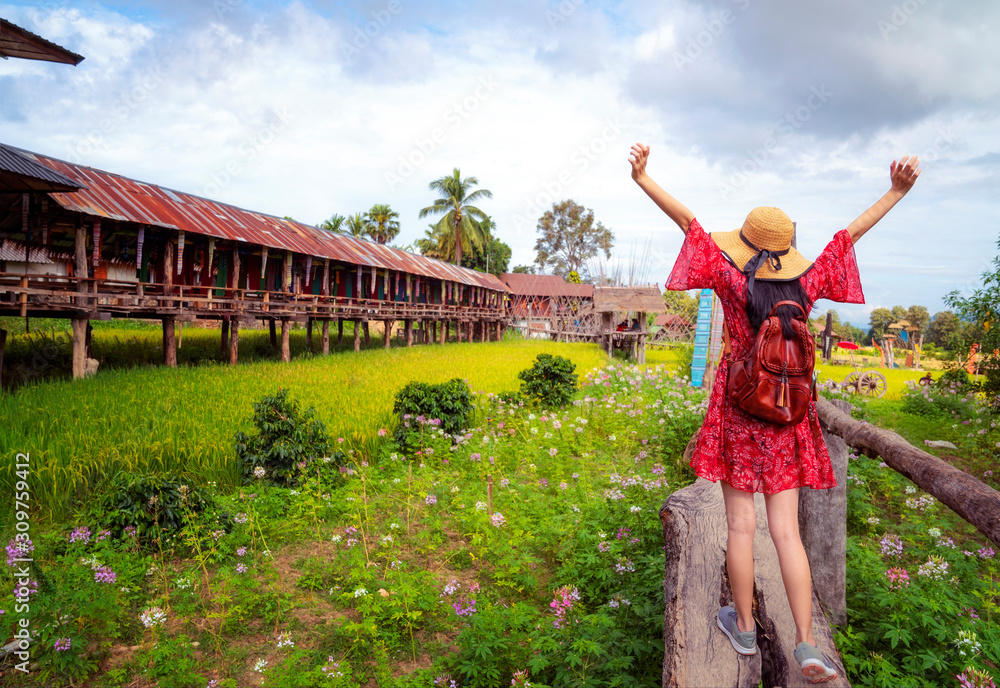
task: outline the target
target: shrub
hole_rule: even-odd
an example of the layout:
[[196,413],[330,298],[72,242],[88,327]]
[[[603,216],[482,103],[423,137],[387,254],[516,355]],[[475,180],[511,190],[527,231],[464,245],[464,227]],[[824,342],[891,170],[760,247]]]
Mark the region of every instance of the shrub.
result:
[[539,354],[532,368],[521,371],[518,376],[522,381],[521,391],[523,395],[538,405],[550,408],[561,407],[568,403],[577,387],[577,375],[573,372],[577,366],[564,357],[547,354]]
[[288,399],[288,389],[279,389],[276,394],[263,397],[260,402],[254,404],[253,422],[259,434],[250,437],[241,431],[235,434],[236,454],[241,466],[244,483],[249,482],[254,476],[254,472],[259,466],[265,470],[267,478],[273,481],[293,485],[297,482],[296,464],[327,455],[330,446],[325,427],[321,421],[315,418],[315,408],[300,412],[298,402]]
[[935,385],[941,388],[957,387],[963,389],[971,384],[968,373],[963,369],[959,367],[955,367],[949,369],[935,381]]
[[445,383],[435,384],[414,381],[409,383],[396,393],[393,410],[400,420],[393,435],[396,441],[404,450],[412,449],[418,443],[416,437],[422,433],[425,425],[431,425],[440,429],[449,435],[454,435],[467,428],[470,424],[473,410],[472,393],[467,383],[463,379],[455,378]]
[[201,488],[191,486],[186,480],[174,475],[163,476],[157,475],[120,473],[107,483],[101,505],[102,510],[108,514],[106,523],[120,537],[127,527],[136,528],[136,537],[143,539],[156,536],[157,524],[162,530],[179,531],[184,527],[184,512],[200,513],[212,504],[212,497]]

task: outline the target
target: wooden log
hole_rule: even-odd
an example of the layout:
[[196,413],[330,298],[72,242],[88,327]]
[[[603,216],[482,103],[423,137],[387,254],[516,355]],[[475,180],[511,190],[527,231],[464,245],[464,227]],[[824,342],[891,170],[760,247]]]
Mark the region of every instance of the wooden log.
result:
[[1000,493],[967,473],[924,451],[912,446],[897,433],[856,421],[823,398],[816,403],[819,418],[824,426],[844,439],[848,446],[863,450],[867,455],[880,457],[887,465],[903,475],[944,504],[975,527],[993,543],[1000,547]]
[[328,355],[330,351],[330,335],[329,331],[330,327],[330,320],[323,320],[322,323],[321,346],[323,355]]
[[404,322],[405,344],[407,347],[411,347],[413,343],[413,320],[408,318]]
[[[793,657],[795,628],[782,581],[776,554],[767,527],[763,495],[755,495],[757,528],[754,540],[755,578],[754,613],[758,623],[758,654],[743,657],[734,651],[727,637],[718,629],[716,620],[719,607],[733,603],[726,568],[727,528],[721,486],[699,478],[695,484],[673,493],[660,510],[664,533],[666,558],[663,686],[715,686],[721,688],[754,688],[759,685],[792,687],[810,685],[800,673]],[[832,639],[832,633],[818,598],[813,594],[813,634],[818,646],[842,669],[842,664]],[[849,686],[841,671],[841,676],[826,685]]]
[[229,340],[229,361],[231,366],[237,365],[238,361],[239,324],[239,320],[236,316],[231,319],[231,334]]
[[289,320],[284,317],[281,321],[281,341],[280,345],[281,359],[282,362],[290,362],[290,329]]
[[338,318],[337,322],[338,330],[337,343],[338,347],[343,345],[343,318]]
[[85,354],[87,358],[92,358],[92,336],[93,328],[88,319],[85,331]]
[[363,329],[365,346],[370,346],[370,336],[369,323],[367,318],[362,319],[362,325]]
[[360,320],[356,319],[353,321],[354,325],[354,351],[356,352],[360,351]]
[[384,326],[384,348],[386,349],[390,348],[390,341],[392,325],[392,321],[388,320],[383,322]]
[[176,325],[173,317],[166,317],[162,319],[163,345],[163,364],[169,367],[176,367],[177,363],[176,332]]
[[444,345],[446,341],[446,323],[443,321],[438,321],[438,331],[437,333],[438,337],[438,341],[440,345]]

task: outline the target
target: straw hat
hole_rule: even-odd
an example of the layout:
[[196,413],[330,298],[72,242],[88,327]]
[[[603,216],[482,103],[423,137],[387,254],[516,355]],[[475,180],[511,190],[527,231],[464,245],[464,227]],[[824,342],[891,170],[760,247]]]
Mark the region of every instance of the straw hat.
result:
[[741,228],[730,232],[719,232],[710,234],[713,240],[740,271],[745,273],[756,262],[758,266],[754,274],[755,279],[770,281],[788,281],[798,278],[812,267],[812,262],[804,258],[790,243],[795,229],[789,217],[780,209],[772,207],[758,207],[750,212]]

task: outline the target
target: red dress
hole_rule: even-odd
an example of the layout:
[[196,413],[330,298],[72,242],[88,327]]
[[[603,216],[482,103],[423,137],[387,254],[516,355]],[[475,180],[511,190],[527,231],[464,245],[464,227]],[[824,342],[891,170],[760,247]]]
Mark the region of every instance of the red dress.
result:
[[[801,423],[793,426],[780,426],[756,419],[730,404],[726,392],[728,356],[723,355],[710,396],[705,418],[690,465],[698,475],[714,482],[722,480],[740,491],[770,494],[802,486],[824,489],[835,487],[836,482],[813,402]],[[696,220],[692,220],[689,230],[666,287],[672,290],[707,288],[714,290],[722,305],[730,338],[731,356],[738,359],[746,355],[754,340],[754,334],[745,311],[745,277],[725,256]],[[865,303],[853,247],[848,231],[841,229],[800,280],[811,304],[820,298],[849,303]]]

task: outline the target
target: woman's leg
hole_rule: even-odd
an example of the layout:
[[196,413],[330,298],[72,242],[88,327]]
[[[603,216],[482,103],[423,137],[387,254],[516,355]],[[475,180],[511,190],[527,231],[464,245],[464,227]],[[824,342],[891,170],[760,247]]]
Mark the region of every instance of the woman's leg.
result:
[[756,528],[756,518],[753,494],[737,490],[723,481],[721,483],[725,503],[728,533],[727,548],[727,568],[737,616],[738,629],[743,632],[754,630],[755,626],[752,614],[752,606],[754,579],[753,540]]
[[804,641],[815,646],[812,630],[812,601],[811,578],[809,563],[800,538],[798,523],[798,487],[770,495],[765,495],[769,531],[777,552],[782,577],[794,621],[796,625],[796,645]]

